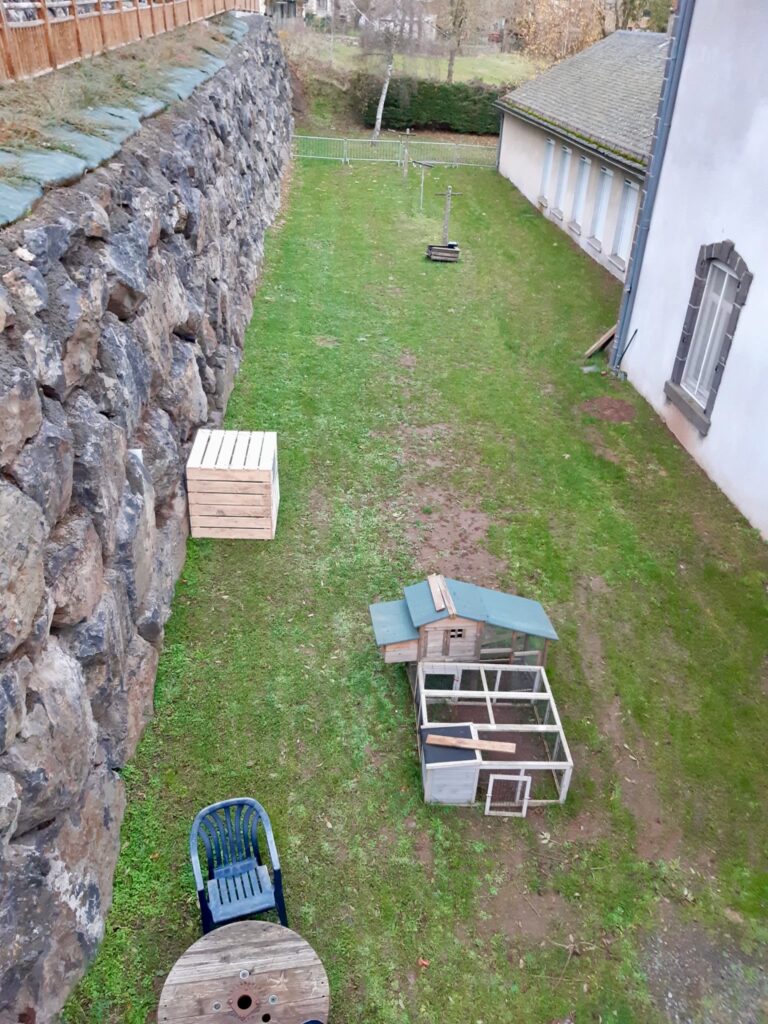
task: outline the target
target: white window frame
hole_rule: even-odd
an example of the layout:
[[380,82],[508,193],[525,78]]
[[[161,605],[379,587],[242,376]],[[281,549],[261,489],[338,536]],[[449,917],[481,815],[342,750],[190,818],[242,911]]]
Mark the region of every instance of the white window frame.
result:
[[601,165],[598,179],[598,183],[593,210],[590,234],[590,240],[596,248],[601,248],[606,223],[608,206],[613,182],[613,171]]
[[554,139],[548,138],[545,143],[545,148],[540,187],[540,194],[539,199],[545,206],[548,201],[548,197],[549,183],[551,175],[555,145]]
[[581,230],[591,169],[591,159],[583,155],[579,159],[570,224],[573,229]]
[[631,249],[639,197],[639,185],[630,179],[624,179],[619,210],[614,235],[612,251],[612,259],[623,266],[627,263]]
[[[713,260],[709,267],[696,323],[692,335],[680,381],[680,386],[693,401],[703,409],[707,407],[714,379],[714,372],[725,338],[731,313],[735,304],[734,299],[725,299],[725,292],[729,279],[739,281],[738,275],[724,263],[718,260]],[[719,293],[716,298],[715,313],[705,339],[702,327],[702,312],[714,298],[713,271],[716,267],[723,274]],[[701,360],[699,375],[694,385],[688,373],[689,367],[693,361],[694,354],[704,345],[704,354]],[[710,379],[702,385],[702,375],[708,361],[707,355],[712,351],[716,352],[716,358],[711,363]]]
[[554,202],[552,213],[561,219],[563,216],[563,209],[569,176],[572,151],[570,147],[563,145],[561,148],[561,152],[556,183]]

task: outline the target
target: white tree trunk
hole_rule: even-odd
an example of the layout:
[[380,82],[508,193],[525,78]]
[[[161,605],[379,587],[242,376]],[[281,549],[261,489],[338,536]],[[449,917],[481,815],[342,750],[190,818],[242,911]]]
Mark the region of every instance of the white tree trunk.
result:
[[384,108],[389,86],[393,71],[394,63],[394,53],[390,51],[387,58],[387,63],[385,75],[378,104],[374,129],[372,139],[373,142],[378,141],[380,134]]

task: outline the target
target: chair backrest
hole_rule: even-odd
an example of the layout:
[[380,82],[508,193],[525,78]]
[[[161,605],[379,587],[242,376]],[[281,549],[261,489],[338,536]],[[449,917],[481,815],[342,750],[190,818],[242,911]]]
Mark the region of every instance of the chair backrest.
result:
[[257,832],[260,821],[264,826],[271,852],[273,848],[271,826],[266,810],[255,800],[250,798],[236,798],[210,805],[199,812],[194,821],[190,836],[190,855],[194,867],[198,861],[200,842],[205,851],[209,879],[213,877],[216,868],[252,859],[261,860]]

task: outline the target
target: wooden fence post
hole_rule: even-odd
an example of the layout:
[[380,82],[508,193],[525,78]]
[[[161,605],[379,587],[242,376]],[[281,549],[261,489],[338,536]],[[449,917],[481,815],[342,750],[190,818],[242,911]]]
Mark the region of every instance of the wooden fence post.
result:
[[105,30],[104,12],[103,9],[102,0],[95,0],[96,9],[98,13],[99,27],[101,38],[101,52],[104,53],[107,49],[107,38]]
[[11,38],[12,30],[8,28],[4,3],[0,0],[0,41],[2,45],[4,61],[11,79],[18,80],[17,75],[16,63],[13,56]]
[[75,29],[76,40],[80,59],[84,56],[78,8],[78,0],[71,0],[72,10]]
[[50,65],[54,69],[58,69],[58,64],[56,59],[50,23],[50,17],[47,5],[47,0],[39,0],[41,13],[44,25],[44,32]]

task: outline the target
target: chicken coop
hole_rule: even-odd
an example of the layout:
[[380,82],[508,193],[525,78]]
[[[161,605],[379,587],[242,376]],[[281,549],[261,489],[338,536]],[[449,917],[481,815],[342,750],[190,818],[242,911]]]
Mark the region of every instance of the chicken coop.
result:
[[454,805],[482,804],[487,815],[525,816],[529,808],[565,802],[574,766],[545,667],[496,663],[453,663],[422,661],[408,670],[416,714],[418,746],[425,802]]
[[404,599],[373,604],[369,608],[377,645],[387,663],[413,663],[423,660],[435,662],[475,661],[545,666],[548,644],[557,639],[557,634],[543,607],[537,601],[434,574],[426,580],[404,588]]

